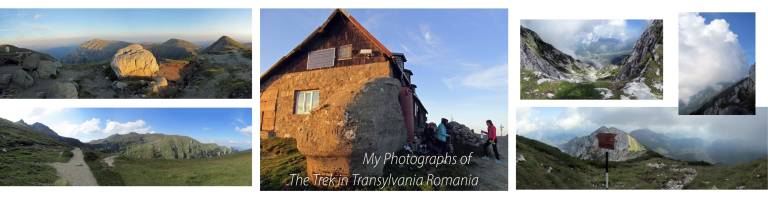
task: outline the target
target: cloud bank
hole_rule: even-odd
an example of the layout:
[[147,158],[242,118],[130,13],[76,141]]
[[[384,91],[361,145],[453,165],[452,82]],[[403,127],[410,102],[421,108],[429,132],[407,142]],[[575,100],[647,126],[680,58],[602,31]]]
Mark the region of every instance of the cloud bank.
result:
[[66,137],[71,137],[76,138],[84,142],[87,142],[92,140],[104,138],[114,134],[125,134],[133,132],[140,133],[155,133],[147,123],[143,120],[138,120],[126,122],[120,122],[109,120],[107,120],[103,126],[101,119],[96,118],[92,118],[81,123],[60,122],[49,126],[60,135]]
[[576,56],[575,53],[579,46],[589,45],[602,39],[616,39],[622,42],[635,42],[631,39],[637,37],[636,33],[628,32],[627,20],[522,20],[521,25],[534,31],[545,41],[551,44],[563,52],[572,56]]
[[697,13],[682,13],[679,20],[679,97],[686,105],[692,96],[702,90],[721,82],[729,82],[738,80],[744,77],[748,66],[744,52],[738,41],[738,35],[731,31],[728,22],[722,19],[716,19],[707,24],[706,19]]
[[[678,115],[677,108],[663,107],[645,107],[641,108],[517,108],[517,133],[527,137],[542,140],[551,144],[557,144],[574,137],[587,135],[601,126],[613,126],[628,132],[640,129],[649,129],[673,137],[691,137],[700,138],[706,141],[725,140],[736,140],[747,146],[765,150],[768,146],[768,108],[758,108],[755,116],[694,116]],[[553,136],[563,136],[557,142]]]

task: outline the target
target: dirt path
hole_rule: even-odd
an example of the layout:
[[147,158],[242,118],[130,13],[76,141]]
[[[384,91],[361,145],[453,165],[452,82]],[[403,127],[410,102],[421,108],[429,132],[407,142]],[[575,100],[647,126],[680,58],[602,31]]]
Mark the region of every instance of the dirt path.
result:
[[96,186],[98,185],[94,176],[90,170],[89,166],[85,163],[82,152],[80,148],[76,148],[72,150],[73,156],[67,163],[54,163],[50,164],[57,170],[57,175],[61,178],[66,180],[69,185],[76,186]]
[[110,167],[114,167],[114,162],[116,157],[118,157],[118,155],[113,155],[115,156],[111,156],[103,159],[104,163],[105,163]]
[[[502,162],[500,164],[495,162],[495,156],[487,160],[480,159],[482,155],[475,159],[473,159],[474,166],[470,169],[471,175],[480,177],[479,178],[478,190],[505,191],[508,189],[508,163],[509,159],[508,150],[508,136],[499,136],[497,146]],[[493,155],[490,145],[487,150]]]

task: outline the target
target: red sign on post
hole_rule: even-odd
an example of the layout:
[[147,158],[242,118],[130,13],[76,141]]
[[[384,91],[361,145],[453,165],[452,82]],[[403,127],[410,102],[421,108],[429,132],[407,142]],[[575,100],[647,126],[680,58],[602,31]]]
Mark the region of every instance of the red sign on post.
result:
[[613,150],[615,149],[615,138],[616,134],[608,133],[599,133],[597,134],[598,144],[599,148],[601,148]]

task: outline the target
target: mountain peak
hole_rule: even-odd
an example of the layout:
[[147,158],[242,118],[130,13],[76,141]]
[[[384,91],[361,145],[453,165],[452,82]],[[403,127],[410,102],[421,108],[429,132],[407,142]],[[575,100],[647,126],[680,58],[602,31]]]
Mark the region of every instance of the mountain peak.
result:
[[[561,146],[562,150],[572,156],[582,159],[591,160],[604,158],[605,152],[609,152],[609,157],[611,161],[624,161],[642,156],[646,153],[647,149],[629,134],[617,128],[613,127],[602,126],[587,136],[579,137],[573,139]],[[597,133],[607,133],[616,134],[615,141],[615,150],[610,150],[602,149],[598,147]]]
[[21,119],[15,123],[25,126],[29,126],[29,124],[28,124],[22,119]]
[[204,50],[202,51],[205,53],[216,53],[232,51],[237,51],[248,48],[243,45],[243,44],[228,36],[225,35],[219,38],[219,39]]

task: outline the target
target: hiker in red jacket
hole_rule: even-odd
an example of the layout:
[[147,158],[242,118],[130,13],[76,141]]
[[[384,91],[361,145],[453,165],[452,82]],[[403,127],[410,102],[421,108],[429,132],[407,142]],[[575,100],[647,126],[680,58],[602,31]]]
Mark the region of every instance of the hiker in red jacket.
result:
[[488,131],[481,131],[481,133],[486,134],[487,134],[488,138],[484,145],[483,146],[483,150],[485,155],[482,159],[488,159],[489,153],[488,155],[487,146],[492,145],[494,153],[495,153],[496,161],[498,163],[502,163],[497,148],[497,140],[496,129],[491,120],[487,120],[486,122],[487,128]]

